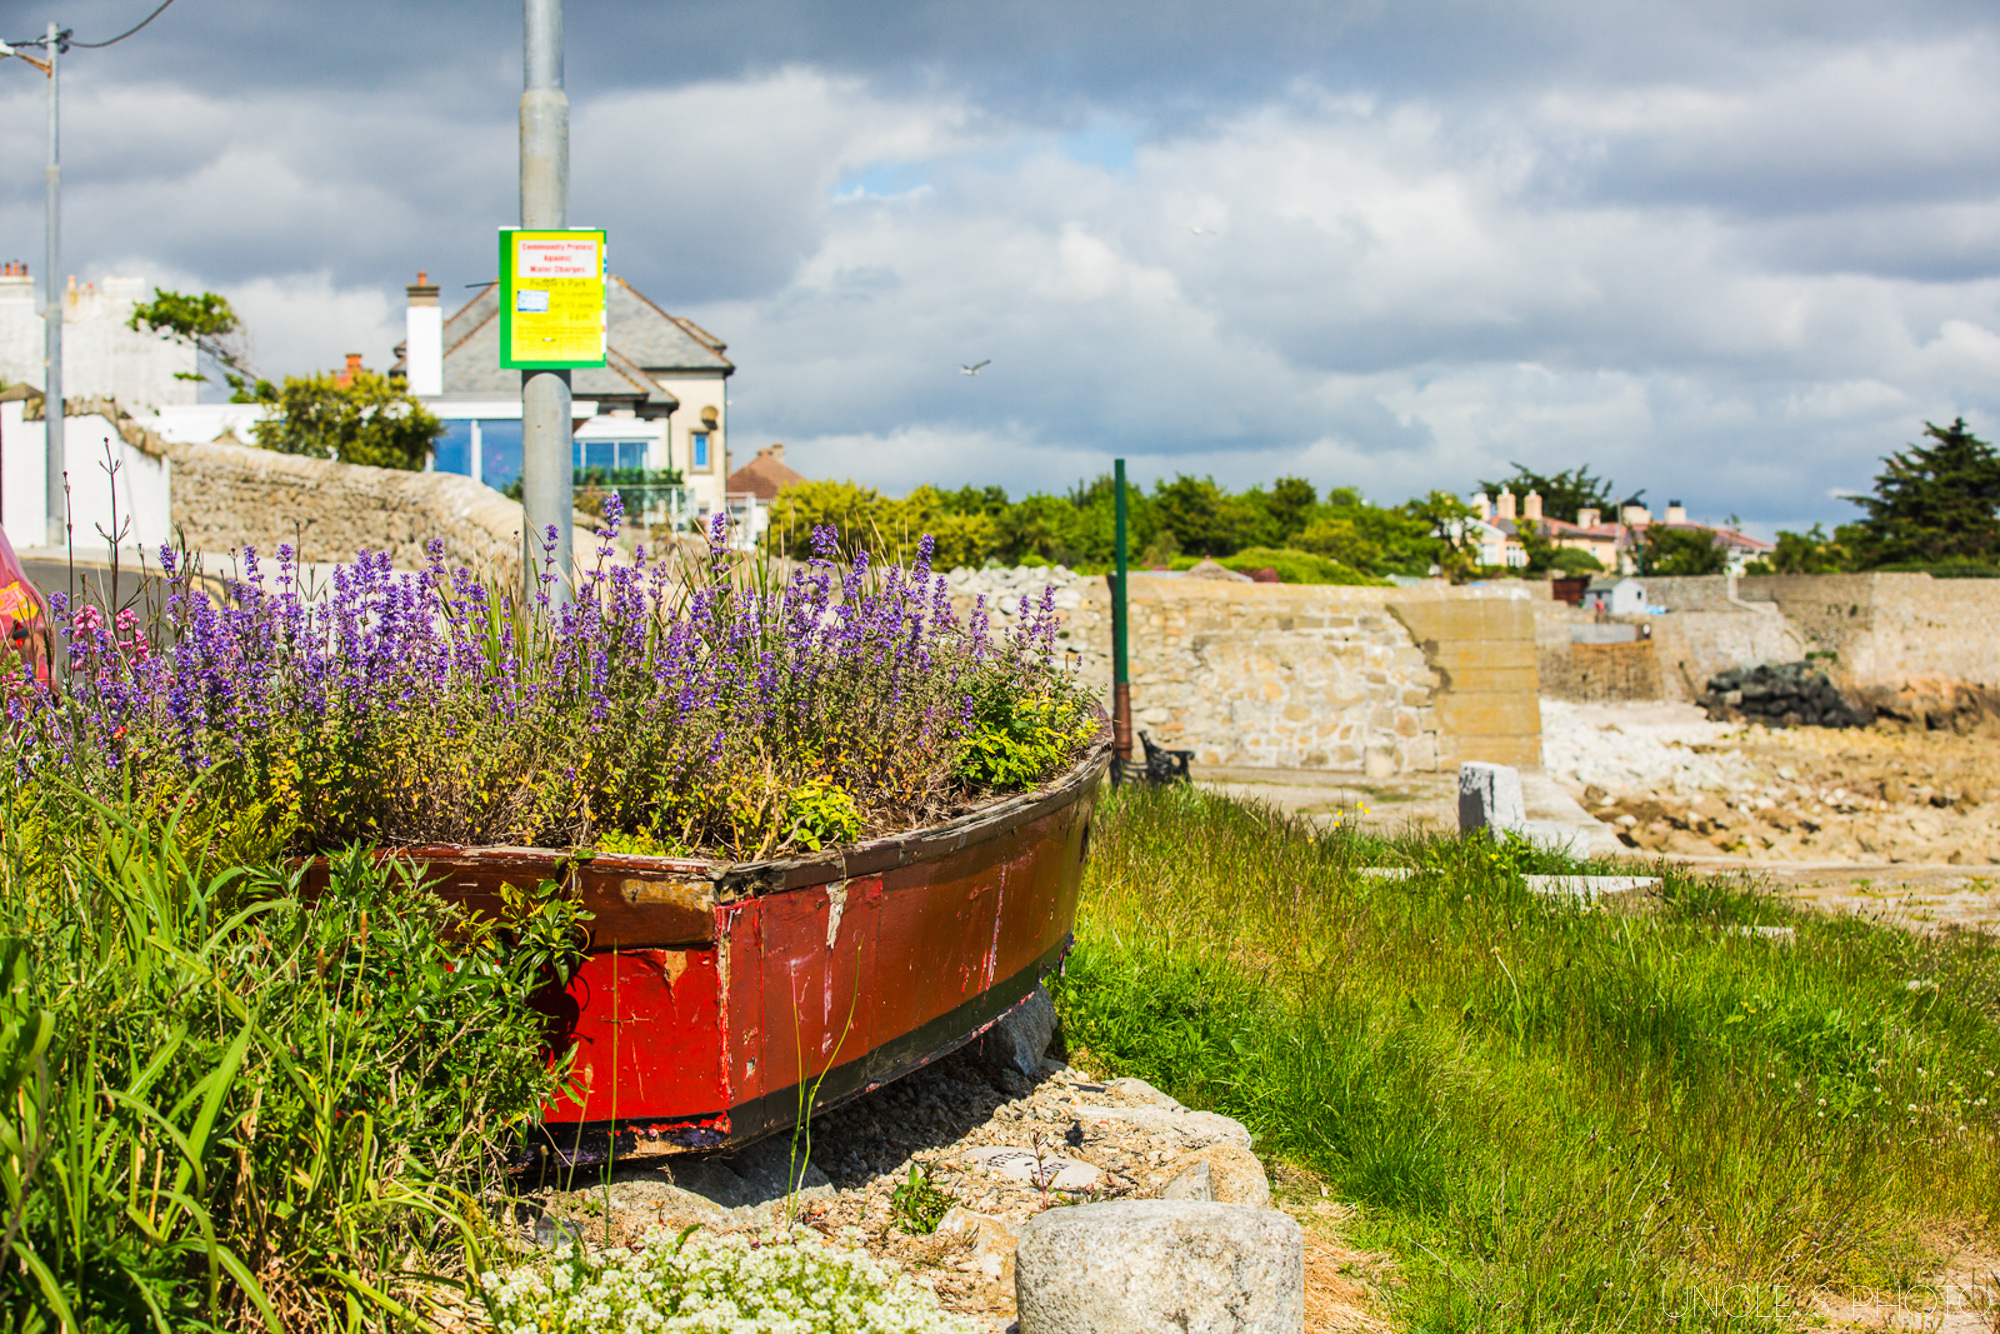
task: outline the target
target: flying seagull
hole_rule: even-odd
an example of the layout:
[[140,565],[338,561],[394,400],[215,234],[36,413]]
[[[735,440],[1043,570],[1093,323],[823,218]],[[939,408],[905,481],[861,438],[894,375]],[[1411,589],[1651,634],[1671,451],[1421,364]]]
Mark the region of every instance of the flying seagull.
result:
[[991,363],[991,358],[969,365],[960,365],[961,373],[967,376],[976,376],[980,370]]

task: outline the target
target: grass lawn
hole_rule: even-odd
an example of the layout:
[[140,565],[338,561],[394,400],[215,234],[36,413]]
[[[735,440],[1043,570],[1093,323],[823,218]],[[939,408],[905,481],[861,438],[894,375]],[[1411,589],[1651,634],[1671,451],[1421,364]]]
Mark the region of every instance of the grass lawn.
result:
[[[1992,1102],[2000,1060],[2000,942],[1979,934],[1920,937],[1855,919],[1815,917],[1728,879],[1691,876],[1669,866],[1656,912],[1585,911],[1531,895],[1521,875],[1576,865],[1516,844],[1328,833],[1264,808],[1183,788],[1120,791],[1100,810],[1076,946],[1057,996],[1072,1049],[1106,1070],[1143,1076],[1186,1102],[1243,1119],[1266,1157],[1308,1171],[1359,1212],[1351,1239],[1395,1256],[1389,1313],[1406,1330],[1779,1328],[1808,1323],[1814,1293],[1912,1290],[1960,1245],[2000,1238],[2000,1151]],[[1797,928],[1789,946],[1736,928],[1782,924]],[[1358,867],[1415,867],[1404,881],[1361,875]]]

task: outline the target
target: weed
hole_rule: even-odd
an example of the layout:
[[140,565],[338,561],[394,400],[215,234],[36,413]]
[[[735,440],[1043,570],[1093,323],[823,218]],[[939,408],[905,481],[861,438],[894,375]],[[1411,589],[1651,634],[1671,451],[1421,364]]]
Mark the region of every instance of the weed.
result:
[[957,1202],[954,1196],[939,1186],[917,1164],[912,1163],[907,1179],[896,1187],[891,1196],[891,1213],[894,1223],[901,1231],[914,1235],[929,1235],[935,1232],[945,1216]]
[[[1183,1100],[1242,1118],[1269,1151],[1320,1174],[1341,1198],[1365,1208],[1356,1243],[1393,1251],[1405,1280],[1395,1291],[1410,1329],[1618,1328],[1652,1330],[1796,1324],[1813,1287],[1907,1282],[1929,1265],[1920,1237],[1940,1220],[1992,1230],[2000,1197],[2000,1125],[1991,1102],[2000,1055],[2000,943],[1967,933],[1920,940],[1864,922],[1802,915],[1733,881],[1697,877],[1668,864],[1658,913],[1618,917],[1536,897],[1522,873],[1589,869],[1545,850],[1486,841],[1328,833],[1256,805],[1184,789],[1119,791],[1100,810],[1074,950],[1057,997],[1069,1037],[1109,1070],[1139,1074]],[[1744,921],[1794,925],[1797,944],[1782,949],[1714,927]],[[1402,881],[1356,873],[1382,864],[1413,868]]]

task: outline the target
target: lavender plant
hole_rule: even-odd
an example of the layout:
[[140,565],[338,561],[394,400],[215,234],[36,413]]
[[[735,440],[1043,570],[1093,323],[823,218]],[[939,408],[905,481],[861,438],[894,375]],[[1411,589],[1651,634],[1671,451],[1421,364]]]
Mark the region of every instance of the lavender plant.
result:
[[1074,762],[1098,730],[1089,695],[1055,665],[1052,590],[1002,642],[989,639],[984,606],[961,622],[923,539],[911,566],[878,568],[863,551],[842,565],[835,531],[815,532],[812,557],[781,579],[775,566],[737,567],[718,515],[706,559],[610,559],[621,516],[611,496],[597,562],[568,597],[558,597],[550,530],[534,596],[523,602],[446,566],[442,543],[432,542],[423,572],[396,575],[385,556],[365,552],[335,573],[328,596],[308,596],[292,549],[280,546],[273,579],[252,551],[218,598],[178,552],[160,552],[169,589],[157,616],[51,602],[68,639],[68,687],[60,692],[16,691],[6,700],[19,776],[54,767],[99,791],[163,811],[194,791],[199,829],[245,857],[326,850],[353,842],[575,845],[748,858],[808,850],[934,820],[988,793],[1041,782]]

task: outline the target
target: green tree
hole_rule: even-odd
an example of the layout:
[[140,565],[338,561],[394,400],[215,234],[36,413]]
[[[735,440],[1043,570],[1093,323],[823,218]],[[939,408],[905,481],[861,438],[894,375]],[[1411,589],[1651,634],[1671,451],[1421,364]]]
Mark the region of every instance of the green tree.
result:
[[838,530],[844,550],[877,550],[888,535],[893,503],[874,490],[851,481],[811,480],[794,483],[782,489],[771,505],[770,524],[764,541],[795,559],[811,558],[814,528],[829,525]]
[[1552,474],[1536,474],[1518,463],[1513,463],[1515,476],[1501,481],[1479,481],[1478,486],[1492,498],[1504,489],[1523,497],[1532,490],[1541,496],[1543,516],[1575,523],[1582,508],[1595,508],[1608,515],[1615,516],[1613,484],[1590,473],[1585,465]]
[[1784,530],[1779,531],[1774,551],[1765,563],[1771,572],[1781,574],[1816,574],[1840,572],[1852,568],[1852,558],[1837,535],[1830,538],[1817,522],[1803,534]]
[[1351,518],[1320,517],[1314,519],[1303,528],[1291,542],[1298,549],[1322,556],[1359,570],[1373,571],[1382,557],[1382,548],[1362,533],[1357,523]]
[[914,558],[917,542],[928,533],[934,540],[932,569],[944,571],[963,566],[978,567],[998,550],[998,530],[994,519],[981,508],[969,511],[953,508],[952,500],[963,493],[942,493],[929,486],[918,486],[900,501],[887,501],[884,508],[887,531],[884,536],[887,549],[902,561]]
[[1224,494],[1211,477],[1199,479],[1182,474],[1171,481],[1159,481],[1154,488],[1153,498],[1162,526],[1171,533],[1179,550],[1192,555],[1209,557],[1227,555],[1233,551],[1231,515],[1225,513]]
[[442,422],[380,373],[362,370],[344,387],[331,375],[286,378],[274,397],[276,413],[255,425],[256,444],[277,452],[338,460],[346,463],[414,471],[423,468],[431,449],[445,428]]
[[[136,331],[162,333],[195,347],[223,367],[224,380],[232,391],[231,402],[276,401],[280,391],[267,380],[258,377],[249,364],[247,338],[240,321],[227,299],[210,291],[194,296],[156,288],[153,300],[136,304],[127,325]],[[179,373],[176,378],[206,380],[206,375]]]
[[1641,573],[1666,577],[1707,575],[1721,573],[1727,568],[1727,553],[1711,529],[1691,527],[1669,527],[1657,523],[1646,526],[1645,536],[1636,553]]
[[1469,577],[1477,569],[1478,553],[1468,527],[1475,514],[1472,508],[1452,493],[1433,489],[1426,496],[1408,501],[1398,508],[1409,518],[1423,524],[1438,554],[1435,562],[1452,582],[1459,582]]
[[1550,567],[1566,576],[1586,575],[1604,572],[1606,567],[1588,551],[1572,548],[1558,548],[1550,562]]
[[1280,477],[1273,485],[1266,501],[1266,506],[1282,538],[1289,538],[1305,528],[1310,514],[1318,500],[1316,488],[1306,479],[1294,477]]
[[1848,497],[1866,513],[1854,526],[1854,555],[1861,569],[1902,563],[1941,564],[1992,561],[2000,551],[2000,457],[1991,445],[1972,435],[1961,417],[1946,428],[1927,422],[1925,434],[1934,444],[1915,444],[1884,459],[1884,471],[1876,476],[1873,497]]

